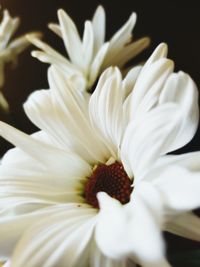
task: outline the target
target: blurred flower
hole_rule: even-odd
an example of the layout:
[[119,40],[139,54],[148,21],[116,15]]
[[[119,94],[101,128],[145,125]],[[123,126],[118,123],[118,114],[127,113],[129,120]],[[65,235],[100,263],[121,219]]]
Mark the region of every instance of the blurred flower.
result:
[[30,136],[4,123],[0,123],[0,134],[19,148],[10,149],[5,155],[0,166],[0,205],[1,209],[0,230],[0,259],[10,259],[9,267],[35,267],[58,267],[85,266],[99,267],[106,266],[135,266],[135,262],[143,266],[170,266],[164,255],[164,244],[161,231],[168,230],[195,240],[200,240],[199,226],[200,220],[188,211],[200,206],[200,181],[199,176],[200,156],[199,152],[182,155],[165,155],[168,153],[183,146],[190,141],[196,130],[198,122],[198,107],[196,86],[188,75],[182,72],[173,73],[173,62],[166,58],[167,47],[163,44],[158,47],[143,67],[134,67],[122,81],[121,72],[116,68],[109,68],[101,76],[95,92],[91,95],[74,90],[74,84],[57,68],[53,66],[48,70],[50,90],[41,90],[32,94],[24,107],[29,118],[42,130]]
[[[0,24],[0,89],[3,87],[4,83],[4,67],[6,63],[10,63],[16,64],[18,54],[19,54],[30,45],[25,36],[25,35],[19,37],[11,41],[11,38],[15,33],[18,27],[20,22],[19,18],[12,18],[9,13],[7,9],[3,11],[3,16],[2,20]],[[8,111],[9,107],[9,106],[1,91],[0,92],[0,107],[1,107],[6,111]],[[38,36],[38,33],[30,33],[30,36],[34,37]]]
[[133,12],[128,21],[123,26],[123,27],[114,34],[110,41],[105,43],[105,12],[102,6],[99,6],[96,11],[92,20],[93,21],[86,21],[83,36],[83,40],[81,40],[76,26],[72,20],[64,10],[59,10],[58,13],[59,25],[55,24],[49,24],[49,28],[62,38],[70,60],[60,54],[51,47],[36,38],[28,36],[29,41],[43,51],[33,51],[32,55],[40,60],[40,61],[56,65],[57,66],[64,71],[65,75],[70,76],[76,74],[77,87],[81,90],[90,90],[100,73],[106,68],[110,66],[116,66],[123,68],[126,63],[146,48],[149,44],[149,38],[143,38],[136,41],[132,42],[132,34],[131,34],[136,22],[136,14]]

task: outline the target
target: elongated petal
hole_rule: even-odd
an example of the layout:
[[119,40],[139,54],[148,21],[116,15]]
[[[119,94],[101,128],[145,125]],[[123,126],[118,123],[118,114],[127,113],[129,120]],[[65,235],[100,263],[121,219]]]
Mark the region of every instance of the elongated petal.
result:
[[150,39],[146,37],[141,39],[140,39],[131,43],[132,44],[125,45],[121,51],[115,57],[112,61],[112,65],[116,65],[120,67],[122,67],[130,60],[135,57],[140,53],[146,48],[149,46],[150,40]]
[[187,144],[193,137],[197,129],[198,125],[199,114],[198,101],[198,91],[195,84],[189,76],[182,72],[175,74],[171,74],[166,82],[159,99],[159,105],[168,102],[175,102],[179,104],[182,114],[182,121],[180,124],[180,129],[174,141],[168,149],[168,152],[175,150]]
[[83,67],[82,54],[82,44],[80,39],[79,34],[76,27],[74,23],[64,10],[60,9],[58,12],[58,17],[65,46],[69,56],[72,62],[77,66]]
[[15,249],[14,254],[11,260],[11,266],[20,267],[24,266],[28,261],[30,267],[37,267],[41,266],[48,267],[58,266],[62,267],[66,266],[66,261],[69,266],[79,266],[81,260],[83,266],[88,266],[88,259],[87,255],[88,251],[87,246],[90,242],[95,224],[95,211],[96,210],[82,207],[72,209],[68,211],[66,206],[41,220],[28,229],[19,242]]
[[[42,205],[38,206],[39,211],[31,212],[32,210],[26,211],[27,214],[23,214],[23,213],[18,211],[18,214],[17,212],[8,214],[8,216],[2,216],[2,214],[1,213],[0,224],[0,231],[1,235],[0,244],[0,258],[4,260],[6,260],[10,257],[11,257],[13,251],[16,244],[28,227],[33,223],[38,221],[38,220],[50,215],[57,210],[57,213],[60,209],[59,205],[55,208],[56,207],[52,207],[52,208],[47,206],[47,208],[42,207]],[[68,209],[76,207],[77,204],[69,204]]]
[[55,68],[50,68],[49,75],[49,81],[50,85],[54,98],[53,98],[57,105],[59,105],[62,110],[64,114],[68,130],[71,134],[70,142],[74,137],[76,141],[75,145],[83,149],[82,157],[87,159],[88,162],[100,161],[104,160],[107,153],[107,151],[105,147],[98,137],[98,135],[94,135],[89,118],[88,109],[87,98],[85,99],[83,94],[80,94],[78,91],[74,90],[73,84],[63,76],[64,75]]
[[0,25],[0,45],[1,49],[4,49],[7,45],[11,37],[15,32],[18,27],[20,22],[19,18],[12,18],[10,15],[8,10],[4,10],[3,13],[3,18]]
[[104,255],[101,251],[96,244],[95,240],[94,240],[91,245],[90,258],[90,266],[95,267],[103,267],[101,266],[108,267],[136,267],[136,265],[132,261],[124,259],[120,260],[115,260]]
[[74,154],[65,152],[65,151],[46,144],[40,141],[36,140],[30,136],[0,121],[0,133],[2,137],[3,137],[15,145],[18,146],[29,155],[38,161],[54,173],[62,175],[65,173],[69,176],[79,177],[83,175],[83,173],[90,171],[89,165]]
[[111,65],[113,60],[123,47],[130,39],[131,37],[131,33],[135,25],[136,21],[136,15],[137,14],[133,13],[132,14],[127,22],[116,32],[112,38],[111,37],[110,44],[108,54],[104,62],[103,67],[105,68]]
[[[96,237],[97,243],[102,252],[112,258],[118,259],[124,257],[135,259],[137,263],[141,263],[144,266],[170,266],[163,257],[164,247],[162,237],[160,233],[161,222],[160,217],[162,217],[161,209],[162,207],[159,196],[155,190],[149,184],[141,183],[139,187],[135,188],[133,194],[131,203],[123,206],[116,200],[113,199],[104,193],[99,193],[98,198],[100,206],[100,211],[99,218],[96,229]],[[164,265],[158,265],[162,263]]]
[[136,118],[141,114],[139,113],[143,114],[144,110],[147,111],[153,107],[158,100],[160,95],[160,93],[163,88],[164,83],[169,75],[173,70],[173,65],[174,65],[172,61],[167,59],[159,59],[141,71],[134,88],[133,93],[132,91],[131,104],[130,117],[131,119],[134,115]]
[[49,23],[48,26],[49,29],[51,30],[60,37],[62,38],[62,34],[61,29],[59,25],[60,24],[53,23]]
[[174,234],[187,238],[197,241],[200,241],[200,218],[191,212],[190,213],[188,212],[189,213],[184,213],[175,217],[172,221],[168,222],[168,223],[165,228],[168,231]]
[[94,59],[91,65],[91,71],[89,77],[89,82],[88,86],[91,87],[95,81],[97,77],[98,76],[103,62],[108,51],[109,45],[109,43],[105,43],[99,50]]
[[37,58],[41,61],[46,63],[53,64],[57,65],[62,67],[64,64],[65,71],[70,75],[74,74],[75,73],[79,74],[79,72],[77,68],[72,64],[63,56],[50,46],[43,42],[39,39],[32,35],[27,35],[26,37],[30,42],[43,51],[44,52],[38,51],[34,51],[32,52],[32,56]]
[[107,144],[109,148],[115,157],[117,153],[117,149],[119,149],[123,127],[123,119],[122,100],[121,79],[121,75],[118,69],[114,68],[107,69],[102,75],[95,91],[92,95],[90,99],[89,108],[90,112],[90,116],[95,128],[99,130],[100,134]]
[[136,82],[140,72],[142,68],[142,66],[137,66],[133,68],[127,73],[127,74],[123,80],[122,85],[123,83],[124,98],[125,98],[131,93],[134,88]]
[[93,57],[94,43],[94,35],[92,25],[90,21],[86,21],[85,24],[85,26],[83,36],[82,50],[83,52],[83,62],[85,71],[85,75],[88,76],[89,68]]
[[97,52],[103,44],[105,39],[105,19],[106,21],[105,15],[105,11],[103,7],[104,6],[100,6],[102,5],[98,6],[94,14],[92,21],[94,36],[94,54],[95,56]]

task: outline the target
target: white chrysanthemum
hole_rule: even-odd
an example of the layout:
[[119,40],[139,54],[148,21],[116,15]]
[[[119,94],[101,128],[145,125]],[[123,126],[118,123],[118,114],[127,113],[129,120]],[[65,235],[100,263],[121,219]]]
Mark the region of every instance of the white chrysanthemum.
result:
[[200,205],[200,181],[199,174],[200,152],[192,153],[179,156],[165,154],[183,146],[190,141],[196,130],[198,122],[198,110],[196,86],[188,75],[182,72],[173,73],[173,62],[165,58],[166,54],[166,45],[160,45],[142,68],[137,67],[131,70],[123,82],[118,68],[110,68],[103,73],[95,91],[91,96],[84,95],[73,88],[73,83],[69,80],[55,67],[51,67],[49,71],[50,90],[45,90],[34,92],[25,105],[25,110],[30,119],[42,130],[32,136],[27,135],[4,123],[0,124],[0,134],[18,147],[9,151],[4,157],[0,169],[0,205],[1,209],[0,230],[0,259],[10,259],[6,266],[13,267],[66,267],[83,266],[100,267],[104,266],[115,267],[135,266],[135,262],[148,267],[170,267],[164,255],[164,247],[161,230],[167,230],[195,240],[200,240],[200,220],[188,211]]
[[74,23],[64,10],[59,10],[58,13],[59,25],[50,23],[49,28],[62,38],[70,60],[60,54],[51,47],[36,38],[28,36],[28,39],[35,45],[43,51],[33,51],[32,55],[43,62],[54,64],[64,71],[66,75],[71,76],[76,74],[76,79],[77,85],[81,90],[90,89],[96,80],[99,74],[106,68],[110,66],[114,66],[123,67],[129,60],[137,55],[149,45],[149,38],[143,38],[136,41],[132,42],[132,31],[136,22],[136,14],[133,12],[128,21],[124,24],[122,28],[114,34],[110,41],[105,43],[105,12],[102,6],[99,6],[96,11],[92,20],[93,21],[86,21],[83,36],[83,40],[81,40],[77,29]]
[[[4,67],[6,63],[16,63],[17,58],[18,54],[19,54],[30,45],[25,36],[25,35],[19,37],[11,41],[11,37],[13,36],[17,29],[19,25],[20,21],[18,17],[12,18],[9,13],[8,10],[4,10],[3,13],[3,17],[1,22],[0,23],[0,88],[2,88],[4,84]],[[2,106],[4,110],[8,110],[8,104],[1,91],[0,92],[0,106]],[[32,33],[30,36],[35,37],[39,34]]]

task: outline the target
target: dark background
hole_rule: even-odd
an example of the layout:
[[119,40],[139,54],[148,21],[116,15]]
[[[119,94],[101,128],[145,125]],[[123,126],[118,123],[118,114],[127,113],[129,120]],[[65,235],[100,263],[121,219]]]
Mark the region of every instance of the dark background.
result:
[[[176,71],[183,70],[191,75],[200,89],[200,9],[198,6],[198,1],[160,1],[128,0],[118,1],[74,0],[1,0],[0,3],[3,8],[8,8],[12,15],[21,17],[21,26],[18,31],[17,35],[28,31],[37,30],[44,32],[44,39],[49,43],[64,53],[64,48],[62,43],[59,38],[48,30],[46,26],[48,22],[57,22],[56,10],[61,7],[64,8],[76,23],[82,33],[84,20],[91,18],[97,5],[101,4],[105,7],[107,16],[107,39],[129,18],[132,11],[136,12],[138,16],[137,24],[134,30],[134,36],[137,38],[144,36],[149,36],[152,41],[150,46],[135,62],[148,57],[156,46],[161,42],[167,42],[169,46],[169,57],[175,61],[176,65]],[[6,69],[6,83],[4,87],[5,95],[10,104],[11,110],[11,117],[9,118],[0,112],[0,119],[8,122],[20,129],[31,134],[36,129],[27,119],[22,109],[22,104],[30,93],[37,89],[48,87],[46,75],[47,64],[46,65],[30,57],[32,47],[20,56],[18,68],[12,70],[9,66]],[[199,247],[199,244],[173,237],[173,235],[167,236],[169,252],[181,251]],[[200,131],[198,130],[196,135],[192,141],[184,148],[176,153],[194,151],[200,149]],[[1,153],[5,152],[8,148],[9,144],[1,140],[0,147]]]

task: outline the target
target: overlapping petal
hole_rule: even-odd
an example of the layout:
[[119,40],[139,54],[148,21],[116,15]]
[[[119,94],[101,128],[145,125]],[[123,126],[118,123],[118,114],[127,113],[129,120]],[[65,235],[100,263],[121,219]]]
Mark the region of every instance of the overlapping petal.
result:
[[99,214],[100,218],[97,224],[96,231],[96,237],[97,243],[106,256],[117,259],[128,258],[139,263],[143,266],[170,266],[164,258],[164,244],[159,229],[162,224],[162,202],[160,201],[158,193],[148,183],[141,183],[138,187],[136,186],[131,202],[123,207],[118,201],[111,198],[104,193],[100,193],[98,197],[100,204],[100,212]]

